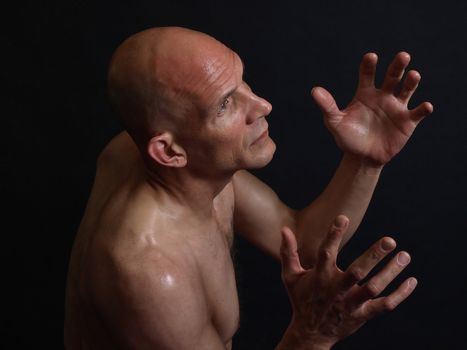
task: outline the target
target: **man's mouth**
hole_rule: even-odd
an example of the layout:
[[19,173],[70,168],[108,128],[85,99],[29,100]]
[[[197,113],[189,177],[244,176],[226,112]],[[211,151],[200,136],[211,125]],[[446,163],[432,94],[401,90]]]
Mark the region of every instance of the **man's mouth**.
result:
[[253,145],[261,141],[267,137],[268,135],[268,128],[266,128],[266,130],[251,144]]

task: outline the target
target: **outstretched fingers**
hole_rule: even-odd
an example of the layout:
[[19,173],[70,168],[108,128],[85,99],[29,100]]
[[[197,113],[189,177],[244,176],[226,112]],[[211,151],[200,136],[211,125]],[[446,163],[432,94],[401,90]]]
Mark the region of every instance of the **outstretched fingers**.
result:
[[379,296],[385,289],[406,267],[410,262],[411,259],[408,253],[402,251],[392,258],[390,262],[377,274],[374,276],[366,283],[359,288],[354,290],[352,294],[349,297],[354,305],[360,305],[370,299],[373,299]]
[[402,103],[406,105],[408,104],[411,97],[417,88],[419,83],[421,79],[421,74],[414,70],[410,70],[407,74],[406,78],[405,78],[403,86],[398,96],[398,98],[401,102]]
[[376,68],[378,58],[375,53],[368,53],[364,55],[360,64],[359,75],[359,80],[358,87],[363,88],[374,87]]
[[318,254],[317,267],[317,273],[327,275],[329,277],[336,267],[336,261],[340,245],[343,237],[348,227],[349,223],[349,219],[343,215],[338,215],[334,220],[327,234],[323,240],[320,246]]
[[406,280],[400,285],[396,291],[385,297],[381,297],[379,298],[366,301],[362,306],[359,311],[360,315],[357,315],[367,320],[385,312],[394,310],[397,306],[410,296],[417,286],[418,282],[414,277],[411,277]]
[[434,108],[432,104],[428,102],[423,102],[415,108],[411,110],[410,111],[410,119],[416,123],[420,122],[423,118],[432,113]]
[[384,237],[377,242],[361,256],[350,265],[344,273],[341,282],[340,291],[344,293],[349,290],[359,282],[364,279],[373,268],[390,252],[396,247],[396,243],[391,237]]
[[331,94],[331,93],[322,87],[314,87],[311,92],[312,97],[322,112],[325,118],[325,122],[338,122],[342,116],[342,114],[337,105],[335,100]]
[[297,242],[296,238],[294,234],[288,227],[284,227],[281,231],[282,239],[280,250],[280,254],[282,266],[282,277],[284,282],[288,282],[292,279],[298,274],[305,271],[301,265],[297,249]]
[[399,52],[390,64],[387,70],[382,86],[382,90],[388,93],[393,93],[395,89],[399,84],[410,61],[410,55],[406,52]]

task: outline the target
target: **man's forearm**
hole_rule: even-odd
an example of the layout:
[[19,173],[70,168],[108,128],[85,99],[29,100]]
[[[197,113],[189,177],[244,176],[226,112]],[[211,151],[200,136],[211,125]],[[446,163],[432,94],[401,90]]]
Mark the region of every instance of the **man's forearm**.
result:
[[307,207],[297,212],[296,223],[296,231],[299,247],[299,252],[304,266],[310,266],[314,264],[320,243],[328,231],[329,227],[336,216],[342,214],[346,216],[350,219],[350,226],[342,242],[341,247],[350,239],[360,223],[367,209],[380,175],[382,168],[369,165],[363,161],[351,155],[345,154],[342,159],[333,177],[328,185],[321,195]]

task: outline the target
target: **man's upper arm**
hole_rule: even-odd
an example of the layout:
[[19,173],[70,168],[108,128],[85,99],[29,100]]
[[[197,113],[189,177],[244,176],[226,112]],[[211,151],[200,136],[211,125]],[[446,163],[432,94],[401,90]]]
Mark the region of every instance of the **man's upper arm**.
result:
[[279,259],[279,253],[281,238],[280,231],[283,226],[288,226],[294,230],[295,228],[295,216],[296,211],[286,206],[271,188],[247,171],[242,170],[237,172],[233,178],[233,183],[235,200],[234,221],[234,225],[235,231],[260,248],[271,255]]
[[194,280],[194,276],[181,269],[171,262],[159,258],[149,262],[144,262],[133,270],[125,268],[117,283],[110,282],[106,292],[102,294],[98,303],[100,311],[114,341],[118,342],[122,349],[178,349],[182,350],[203,349],[225,349],[225,345],[220,338],[210,319],[204,293],[200,287],[200,281]]

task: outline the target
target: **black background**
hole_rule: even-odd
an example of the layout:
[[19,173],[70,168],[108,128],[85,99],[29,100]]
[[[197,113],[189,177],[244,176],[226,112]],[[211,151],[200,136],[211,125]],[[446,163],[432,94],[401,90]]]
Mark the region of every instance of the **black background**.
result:
[[[133,33],[152,26],[171,25],[185,26],[211,34],[239,53],[246,65],[245,79],[257,93],[273,103],[273,111],[269,118],[271,136],[279,147],[271,164],[255,173],[273,188],[286,203],[293,207],[303,207],[319,194],[331,177],[340,159],[340,153],[322,122],[321,115],[308,94],[314,85],[323,85],[331,91],[342,108],[349,102],[356,88],[358,64],[363,53],[374,51],[380,56],[377,82],[381,82],[385,67],[398,51],[406,49],[413,57],[410,67],[421,72],[423,80],[410,106],[429,99],[436,111],[420,125],[404,150],[386,167],[362,225],[341,256],[340,263],[343,268],[377,238],[389,234],[398,241],[399,248],[411,252],[413,261],[397,282],[412,275],[418,277],[419,285],[413,295],[394,312],[377,318],[334,348],[341,349],[466,349],[467,270],[465,261],[466,229],[467,90],[465,86],[467,53],[467,2],[450,0],[430,3],[422,1],[288,1],[284,2],[236,1],[101,1],[91,2],[63,0],[20,5],[2,14],[15,22],[4,30],[1,77],[4,115],[2,170],[6,176],[2,188],[8,197],[6,237],[12,237],[15,244],[5,244],[3,254],[18,283],[10,283],[8,289],[15,295],[20,284],[24,285],[21,323],[6,318],[6,329],[17,345],[13,347],[59,349],[62,345],[64,287],[69,253],[92,184],[96,158],[102,148],[121,128],[110,111],[106,96],[106,69],[111,54],[121,41]],[[241,308],[241,327],[234,340],[234,349],[273,349],[290,320],[290,309],[280,278],[280,265],[238,238],[236,245],[236,262]]]

